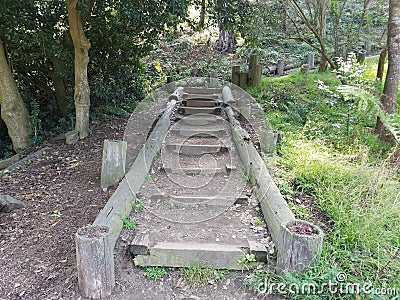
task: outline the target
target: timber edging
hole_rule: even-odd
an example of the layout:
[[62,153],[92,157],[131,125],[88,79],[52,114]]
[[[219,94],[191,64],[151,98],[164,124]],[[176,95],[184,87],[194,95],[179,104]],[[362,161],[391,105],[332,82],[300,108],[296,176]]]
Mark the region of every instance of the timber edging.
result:
[[[168,132],[170,125],[170,117],[173,112],[176,105],[176,100],[169,101],[166,108],[143,146],[137,156],[131,167],[115,191],[90,227],[104,229],[101,242],[104,247],[91,247],[92,244],[96,244],[98,238],[95,235],[92,242],[87,238],[83,240],[78,233],[86,227],[78,229],[76,241],[76,250],[77,262],[80,262],[77,267],[79,285],[81,294],[92,299],[101,299],[110,295],[115,284],[115,274],[114,265],[109,263],[112,258],[113,249],[123,227],[123,219],[131,214],[132,208],[131,202],[135,200],[136,194],[145,180],[152,163],[154,157],[160,150],[163,141]],[[100,282],[96,272],[91,273],[87,271],[91,266],[96,265],[101,269],[105,269],[109,275],[101,277],[102,282]],[[99,255],[99,249],[103,249],[105,252]],[[80,251],[83,247],[86,251]],[[96,260],[97,256],[102,259]],[[89,252],[91,248],[93,253]],[[93,259],[84,259],[90,257]]]
[[[234,142],[246,172],[255,188],[257,198],[260,204],[264,219],[270,232],[277,249],[277,272],[281,273],[289,271],[302,271],[307,267],[312,265],[317,259],[322,250],[323,232],[319,227],[311,223],[296,219],[295,216],[288,206],[279,189],[270,174],[263,160],[250,139],[248,138],[249,134],[241,126],[239,122],[235,117],[231,107],[227,107],[226,112],[228,116],[230,124]],[[298,222],[308,224],[317,234],[313,235],[307,235],[292,233],[288,230],[288,224],[294,224]]]

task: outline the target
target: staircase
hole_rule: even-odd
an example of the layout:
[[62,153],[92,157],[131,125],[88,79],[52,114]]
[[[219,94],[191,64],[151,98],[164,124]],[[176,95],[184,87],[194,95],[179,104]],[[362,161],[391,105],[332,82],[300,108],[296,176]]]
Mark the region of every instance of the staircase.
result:
[[209,88],[184,88],[180,105],[174,116],[168,135],[164,141],[160,156],[154,160],[149,178],[142,187],[139,196],[144,203],[145,209],[134,216],[139,226],[130,246],[135,265],[148,266],[186,267],[199,264],[220,269],[243,269],[243,265],[238,263],[247,253],[253,253],[260,262],[266,259],[267,249],[262,242],[269,236],[264,226],[260,223],[262,219],[255,209],[257,202],[253,197],[241,167],[241,162],[236,151],[230,132],[230,127],[225,115],[221,89]]

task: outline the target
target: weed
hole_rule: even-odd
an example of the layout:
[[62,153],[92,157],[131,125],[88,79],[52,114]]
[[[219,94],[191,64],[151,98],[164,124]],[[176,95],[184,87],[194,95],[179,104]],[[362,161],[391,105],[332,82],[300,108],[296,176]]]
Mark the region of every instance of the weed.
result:
[[250,183],[251,182],[251,178],[250,175],[248,175],[244,174],[243,176],[242,174],[242,178],[245,182]]
[[52,212],[52,216],[57,217],[61,217],[62,215],[62,214],[59,210],[55,210]]
[[156,267],[146,267],[145,270],[144,276],[151,279],[155,280],[159,280],[166,275],[167,275],[167,269],[164,267],[158,267],[154,266]]
[[135,221],[127,217],[123,219],[123,228],[129,230],[133,230],[137,229],[137,225]]
[[206,284],[213,284],[217,281],[223,280],[228,272],[227,270],[217,270],[211,267],[203,266],[199,263],[195,265],[187,268],[182,268],[183,276],[184,280],[191,285]]
[[245,269],[250,270],[256,268],[257,264],[256,258],[254,254],[245,254],[243,257],[238,260],[238,264],[243,266]]
[[146,180],[150,181],[154,180],[154,176],[150,174],[146,175],[145,179],[146,177]]
[[143,209],[144,207],[143,200],[139,199],[135,199],[135,200],[131,202],[131,206],[134,211],[138,211]]
[[264,226],[265,224],[264,220],[262,218],[258,218],[254,221],[254,225],[259,226]]

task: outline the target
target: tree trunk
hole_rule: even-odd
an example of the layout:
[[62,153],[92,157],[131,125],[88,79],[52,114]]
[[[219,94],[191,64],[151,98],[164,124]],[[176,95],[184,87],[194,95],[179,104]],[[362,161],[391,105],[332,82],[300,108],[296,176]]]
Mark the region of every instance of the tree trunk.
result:
[[[328,5],[328,1],[326,0],[317,0],[316,6],[317,18],[318,22],[317,27],[317,29],[322,41],[324,41],[326,37],[326,17]],[[328,60],[325,58],[323,54],[322,53],[320,61],[319,70],[322,71],[326,70],[328,64]]]
[[[383,92],[381,96],[381,101],[383,109],[389,114],[394,113],[396,105],[400,75],[400,0],[389,0],[389,16],[387,41],[388,59],[388,68]],[[382,128],[381,120],[378,120],[376,128],[381,138],[386,134]]]
[[19,93],[15,82],[7,61],[2,41],[0,39],[0,99],[1,117],[6,125],[8,130],[8,134],[12,141],[13,147],[16,152],[23,150],[29,146],[30,127],[29,126],[30,120],[28,111]]
[[379,58],[377,73],[376,78],[382,80],[383,78],[385,62],[387,55],[387,48],[385,47],[381,52]]
[[61,116],[65,116],[67,114],[68,104],[68,100],[66,96],[66,90],[64,80],[56,70],[51,70],[50,73],[53,82],[53,86],[55,90],[55,95],[58,108],[58,110]]
[[220,52],[233,53],[237,52],[236,51],[236,40],[234,32],[231,30],[227,31],[223,29],[220,29],[219,39],[216,42],[216,50]]
[[200,17],[199,26],[200,30],[204,29],[205,25],[205,18],[206,4],[206,0],[202,0],[201,5]]
[[89,128],[90,91],[89,85],[88,83],[87,68],[89,61],[89,57],[88,53],[91,45],[89,41],[86,37],[83,28],[84,25],[83,16],[76,8],[78,0],[66,0],[68,12],[68,17],[71,37],[74,45],[74,62],[75,80],[74,103],[75,101],[76,119],[75,130],[79,132],[80,138],[82,139],[88,136]]

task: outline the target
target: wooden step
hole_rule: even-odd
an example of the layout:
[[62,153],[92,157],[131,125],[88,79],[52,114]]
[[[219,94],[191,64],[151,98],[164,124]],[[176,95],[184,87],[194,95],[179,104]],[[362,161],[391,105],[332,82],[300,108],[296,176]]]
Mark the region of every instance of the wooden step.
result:
[[181,103],[186,107],[214,107],[218,105],[218,102],[214,100],[205,99],[199,98],[194,98],[196,99],[191,99],[185,100]]
[[220,98],[219,94],[194,94],[184,93],[182,96],[182,97],[184,100],[197,99],[204,99],[218,101]]
[[168,167],[164,167],[164,171],[168,174],[192,175],[211,175],[215,174],[226,173],[228,169],[224,168],[198,168],[194,167],[190,168],[184,168]]
[[189,206],[198,205],[219,206],[229,207],[236,203],[242,203],[248,200],[247,197],[241,197],[235,198],[237,197],[219,196],[208,197],[194,196],[171,196],[171,203],[179,207],[185,207]]
[[217,269],[243,270],[244,266],[238,263],[240,259],[243,259],[249,250],[247,245],[213,244],[190,243],[168,242],[161,242],[149,248],[149,255],[137,255],[134,259],[134,264],[138,266],[154,266],[177,267],[190,267],[198,265],[210,267]]
[[219,145],[221,144],[211,145],[202,145],[180,144],[168,144],[167,143],[166,148],[186,155],[203,155],[209,153],[228,152],[230,147],[224,146]]
[[175,126],[170,129],[170,133],[177,134],[184,137],[199,136],[203,137],[212,136],[217,137],[228,136],[229,132],[225,129],[221,129],[210,127],[191,127]]
[[221,114],[222,110],[222,108],[220,107],[180,107],[179,109],[179,113],[186,115],[207,114]]
[[184,87],[183,93],[196,94],[220,94],[222,93],[222,89],[220,88],[211,88],[193,87]]
[[222,117],[210,114],[197,114],[195,115],[191,115],[175,120],[180,123],[179,124],[179,125],[183,124],[195,126],[213,125],[214,126],[223,124],[228,121],[222,118]]

